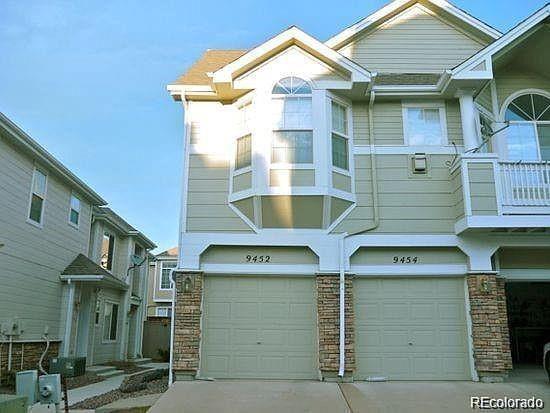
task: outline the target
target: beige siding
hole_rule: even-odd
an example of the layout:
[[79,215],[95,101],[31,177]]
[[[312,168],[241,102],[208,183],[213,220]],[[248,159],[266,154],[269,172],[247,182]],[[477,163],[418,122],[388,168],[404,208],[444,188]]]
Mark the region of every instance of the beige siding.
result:
[[[454,232],[455,212],[455,200],[449,175],[449,171],[444,162],[452,157],[448,155],[430,155],[430,174],[425,176],[411,176],[409,166],[408,155],[377,155],[377,161],[380,222],[380,226],[373,232],[386,233],[450,233]],[[334,232],[353,232],[373,222],[373,216],[370,163],[370,155],[359,155],[355,157],[356,191],[358,201],[357,206],[336,228]]]
[[451,144],[454,142],[457,146],[463,145],[463,138],[461,120],[460,108],[458,100],[447,100],[445,103],[446,111],[446,115],[448,138],[448,143]]
[[387,248],[383,247],[361,247],[351,257],[349,262],[353,265],[390,265],[394,264],[393,260],[395,256],[404,257],[417,257],[417,263],[410,265],[425,264],[467,264],[467,258],[465,254],[457,248],[447,247],[425,247],[421,248],[405,247],[396,248],[396,247]]
[[374,121],[374,133],[376,145],[404,145],[403,128],[403,124],[402,105],[401,101],[383,101],[381,102],[375,102],[373,109]]
[[270,186],[280,186],[284,187],[293,186],[315,186],[315,170],[287,170],[279,169],[273,170],[273,168],[270,172]]
[[342,191],[351,192],[351,177],[346,175],[340,174],[342,173],[333,172],[332,175],[332,180],[333,186],[334,188]]
[[267,266],[272,265],[283,265],[287,264],[300,265],[308,264],[315,265],[318,263],[318,258],[308,247],[288,247],[256,246],[210,246],[201,256],[201,264],[248,264],[247,256],[264,256],[264,262],[269,255],[269,261],[262,263]]
[[365,145],[370,144],[368,113],[368,105],[365,103],[354,103],[352,108],[353,114],[353,122],[354,144],[359,145]]
[[252,172],[246,172],[248,173],[244,173],[234,176],[233,179],[233,192],[237,192],[249,189],[252,187]]
[[229,161],[219,159],[205,155],[196,154],[190,155],[189,166],[187,210],[187,231],[240,232],[251,232],[250,227],[228,206],[229,176]]
[[368,33],[342,48],[341,53],[373,71],[399,73],[413,72],[426,73],[440,73],[447,69],[451,69],[484,47],[482,43],[475,40],[438,18],[417,6],[413,6],[396,18],[389,21],[373,32]]
[[495,78],[497,93],[499,110],[501,110],[507,98],[514,93],[526,89],[541,89],[550,93],[550,80],[548,77],[544,77],[535,73],[531,73],[523,69],[517,69],[514,67],[509,67],[505,70],[498,70],[495,74]]
[[27,223],[28,207],[34,160],[14,148],[0,135],[0,243],[5,244],[0,250],[0,314],[2,319],[17,316],[23,320],[25,331],[21,339],[39,339],[43,333],[45,325],[49,326],[50,338],[54,339],[62,337],[64,318],[60,305],[62,301],[62,287],[59,277],[62,270],[80,253],[87,254],[90,228],[90,205],[81,197],[81,206],[80,227],[76,229],[68,224],[69,207],[71,188],[67,186],[55,175],[49,173],[48,178],[43,229]]
[[493,112],[492,105],[492,100],[490,82],[487,83],[487,84],[475,98],[475,102],[481,106],[486,110],[491,113]]
[[492,163],[470,163],[468,166],[472,215],[497,215],[497,208],[496,189],[493,165]]
[[[123,296],[118,290],[103,288],[101,292],[101,306],[100,321],[99,325],[95,327],[94,343],[93,350],[93,356],[94,364],[99,364],[119,359],[120,346],[122,341],[123,329]],[[104,342],[103,337],[105,303],[106,301],[118,304],[118,314],[117,337],[116,342]]]
[[456,168],[451,175],[452,198],[454,201],[454,206],[455,216],[457,220],[462,219],[465,215],[465,210],[463,190],[462,176],[460,168]]

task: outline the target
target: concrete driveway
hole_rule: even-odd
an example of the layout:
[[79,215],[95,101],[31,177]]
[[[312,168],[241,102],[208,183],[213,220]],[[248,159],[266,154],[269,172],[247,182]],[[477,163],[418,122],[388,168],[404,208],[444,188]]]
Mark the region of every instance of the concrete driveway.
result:
[[[472,412],[470,405],[470,396],[479,396],[521,398],[539,397],[545,401],[545,408],[536,412],[550,412],[550,386],[543,373],[531,377],[511,378],[505,383],[496,383],[492,384],[468,382],[398,382],[376,383],[359,382],[344,384],[297,381],[209,381],[176,382],[148,412],[153,413],[170,412],[187,413],[223,412],[232,413],[272,412],[281,413],[307,412],[354,413],[455,413]],[[519,410],[525,412],[533,410]]]

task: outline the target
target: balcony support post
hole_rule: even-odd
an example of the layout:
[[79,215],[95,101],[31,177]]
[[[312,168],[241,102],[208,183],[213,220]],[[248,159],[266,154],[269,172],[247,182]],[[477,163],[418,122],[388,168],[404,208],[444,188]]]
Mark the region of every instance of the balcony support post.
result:
[[479,146],[478,133],[475,120],[476,114],[475,106],[473,97],[474,93],[474,90],[468,89],[460,89],[456,94],[459,100],[461,116],[461,120],[465,150],[468,151],[475,149]]

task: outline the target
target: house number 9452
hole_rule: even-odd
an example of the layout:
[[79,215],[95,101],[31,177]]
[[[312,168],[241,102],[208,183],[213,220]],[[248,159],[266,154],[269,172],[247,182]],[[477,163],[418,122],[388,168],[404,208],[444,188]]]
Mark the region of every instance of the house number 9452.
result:
[[400,263],[401,264],[416,264],[420,261],[419,260],[417,256],[394,256],[393,259],[393,263],[396,264]]
[[246,255],[246,257],[245,258],[247,263],[269,263],[271,258],[269,255]]

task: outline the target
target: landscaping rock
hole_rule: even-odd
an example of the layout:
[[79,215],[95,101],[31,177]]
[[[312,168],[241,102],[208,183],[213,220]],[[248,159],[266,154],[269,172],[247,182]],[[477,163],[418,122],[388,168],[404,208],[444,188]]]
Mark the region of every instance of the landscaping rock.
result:
[[168,369],[151,369],[131,374],[126,377],[120,385],[119,390],[124,393],[129,393],[139,391],[147,388],[147,383],[161,378],[168,374]]

